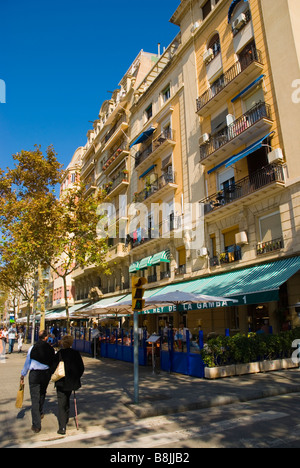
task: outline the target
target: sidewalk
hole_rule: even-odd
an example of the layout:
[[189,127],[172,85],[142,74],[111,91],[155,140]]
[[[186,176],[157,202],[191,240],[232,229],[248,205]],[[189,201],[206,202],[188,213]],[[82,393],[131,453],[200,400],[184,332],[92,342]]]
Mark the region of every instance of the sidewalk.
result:
[[[163,372],[153,375],[150,367],[140,367],[140,405],[133,405],[133,364],[105,359],[95,360],[89,357],[83,357],[86,369],[82,381],[82,388],[76,393],[79,416],[79,432],[85,433],[91,431],[129,426],[137,419],[188,411],[187,410],[213,407],[300,391],[300,370],[282,371],[228,378],[212,381]],[[5,364],[0,364],[0,447],[6,447],[24,442],[57,439],[57,409],[56,392],[52,383],[49,384],[45,408],[45,417],[42,422],[42,431],[36,435],[31,430],[31,404],[27,377],[25,381],[25,393],[23,409],[19,410],[15,408],[15,400],[18,388],[20,373],[25,362],[27,345],[22,354],[14,353],[7,356]],[[73,418],[74,414],[73,404],[71,396],[71,416],[67,431],[68,435],[78,434]]]

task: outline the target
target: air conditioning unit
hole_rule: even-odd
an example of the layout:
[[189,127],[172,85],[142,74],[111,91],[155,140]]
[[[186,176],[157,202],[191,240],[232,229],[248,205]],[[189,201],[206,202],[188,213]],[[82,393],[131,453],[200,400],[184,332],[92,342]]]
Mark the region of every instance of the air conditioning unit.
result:
[[200,146],[201,145],[209,142],[210,138],[210,134],[209,133],[205,133],[200,137],[199,142]]
[[227,126],[230,126],[235,120],[235,116],[232,114],[228,114],[226,117],[226,122]]
[[197,250],[197,256],[200,257],[206,257],[208,255],[208,251],[206,247],[204,247],[202,248]]
[[212,49],[210,48],[204,53],[203,58],[203,62],[207,64],[208,63],[214,58],[214,54]]
[[235,235],[235,239],[236,245],[243,245],[248,244],[248,240],[247,233],[245,231],[241,231]]
[[233,29],[237,30],[241,29],[242,26],[247,22],[246,15],[243,13],[242,13],[233,21],[232,26]]
[[195,22],[192,27],[191,30],[192,34],[193,33],[199,28],[200,24],[199,22]]
[[282,163],[284,160],[283,153],[281,148],[277,148],[268,154],[268,158],[269,164],[278,163]]

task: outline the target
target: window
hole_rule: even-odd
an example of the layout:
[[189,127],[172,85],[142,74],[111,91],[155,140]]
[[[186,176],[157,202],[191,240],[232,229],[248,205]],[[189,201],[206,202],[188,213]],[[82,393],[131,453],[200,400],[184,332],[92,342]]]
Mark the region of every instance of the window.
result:
[[211,120],[211,133],[213,134],[221,130],[227,126],[226,118],[228,114],[228,109],[226,108],[225,110],[221,112],[217,115],[212,117]]
[[232,167],[229,168],[223,171],[218,174],[218,189],[220,190],[227,191],[235,183],[234,170]]
[[211,6],[211,0],[209,0],[203,5],[202,10],[203,20],[208,16],[211,11],[212,7]]
[[168,85],[166,89],[162,92],[163,102],[163,103],[167,102],[170,98],[171,94],[170,93],[170,85]]
[[145,111],[146,121],[147,119],[147,121],[151,119],[153,114],[152,105],[151,103],[150,106],[147,107]]
[[207,49],[212,49],[213,51],[214,57],[215,57],[221,52],[221,48],[219,35],[217,32],[211,39],[208,44],[207,47]]
[[267,242],[283,238],[282,237],[282,232],[280,212],[276,212],[271,214],[264,216],[259,219],[259,223],[260,237],[261,242]]

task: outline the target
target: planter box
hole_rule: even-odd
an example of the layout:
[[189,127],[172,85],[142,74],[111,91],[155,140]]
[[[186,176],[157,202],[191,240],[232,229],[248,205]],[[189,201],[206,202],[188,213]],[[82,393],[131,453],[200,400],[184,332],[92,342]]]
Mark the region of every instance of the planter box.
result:
[[215,379],[233,376],[236,375],[236,366],[234,365],[231,365],[227,366],[223,366],[211,368],[206,367],[205,370],[205,378],[210,379]]
[[263,361],[259,363],[261,372],[266,372],[280,370],[282,365],[282,360],[278,359],[278,360],[267,361]]
[[233,365],[216,367],[214,368],[205,367],[205,379],[216,379],[233,376],[238,376],[247,374],[251,374],[263,372],[268,372],[280,370],[290,369],[299,367],[299,365],[293,362],[292,358],[285,359],[281,359],[269,361],[267,360],[260,362],[254,362],[250,363]]
[[294,363],[292,358],[284,358],[286,359],[282,359],[281,362],[282,369],[287,369],[298,368],[299,366],[299,364],[298,363]]
[[248,374],[259,373],[260,371],[260,367],[259,362],[251,362],[253,363],[240,364],[236,365],[236,375],[241,375]]

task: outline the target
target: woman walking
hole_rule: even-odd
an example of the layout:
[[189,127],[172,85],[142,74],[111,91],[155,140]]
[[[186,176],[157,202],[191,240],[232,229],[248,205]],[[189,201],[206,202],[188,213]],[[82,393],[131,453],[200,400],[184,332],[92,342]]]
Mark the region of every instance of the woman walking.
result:
[[66,427],[69,419],[70,399],[72,391],[78,390],[81,386],[81,382],[80,380],[84,372],[84,366],[83,361],[79,352],[71,348],[73,341],[73,337],[69,335],[65,335],[61,341],[62,349],[56,354],[56,365],[58,365],[61,360],[64,362],[65,370],[65,377],[57,381],[55,384],[57,390],[58,408],[58,419],[59,427],[58,434],[66,435]]

